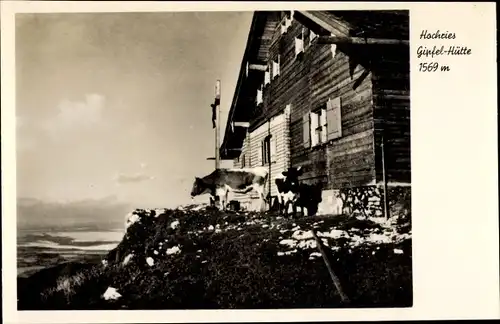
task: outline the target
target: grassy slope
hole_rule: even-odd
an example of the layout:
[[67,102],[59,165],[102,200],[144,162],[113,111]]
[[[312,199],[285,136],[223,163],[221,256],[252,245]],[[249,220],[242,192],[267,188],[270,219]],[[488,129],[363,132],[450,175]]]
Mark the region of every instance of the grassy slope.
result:
[[[19,309],[157,309],[236,308],[370,307],[403,307],[412,305],[412,280],[411,239],[398,236],[410,229],[409,220],[397,226],[396,238],[384,243],[365,241],[371,235],[389,235],[389,231],[370,221],[343,217],[308,217],[296,220],[287,220],[267,214],[254,214],[223,213],[216,211],[167,210],[159,216],[146,211],[136,211],[142,218],[128,229],[127,234],[117,248],[108,254],[108,265],[74,265],[72,270],[61,274],[61,269],[46,270],[46,286],[33,287],[30,283],[34,277],[19,283]],[[281,243],[314,227],[321,234],[333,230],[346,230],[350,237],[365,238],[357,247],[349,238],[322,237],[333,268],[352,302],[348,305],[342,305],[322,258],[311,256],[313,252],[319,252],[311,239],[287,241],[305,245],[301,247],[288,247]],[[114,301],[107,301],[100,297],[110,286],[116,288],[122,297]],[[180,247],[180,253],[170,255],[165,252],[171,247]],[[128,264],[122,265],[125,256],[134,255]],[[295,253],[278,256],[278,252],[295,251]],[[151,267],[146,261],[149,256],[155,261]],[[394,248],[402,250],[402,254],[395,254]],[[170,226],[178,221],[177,228]]]

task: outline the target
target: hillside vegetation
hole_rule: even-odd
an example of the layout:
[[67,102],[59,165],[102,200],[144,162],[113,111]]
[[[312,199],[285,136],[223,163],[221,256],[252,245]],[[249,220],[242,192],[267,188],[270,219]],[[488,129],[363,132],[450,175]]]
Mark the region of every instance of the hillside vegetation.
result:
[[[99,263],[74,263],[43,270],[26,279],[18,279],[18,297],[19,309],[204,309],[231,308],[388,307],[408,307],[412,305],[412,260],[410,215],[400,215],[388,221],[376,219],[361,219],[344,216],[319,216],[290,219],[267,213],[224,212],[192,206],[173,210],[136,210],[128,216],[131,222],[120,244]],[[315,231],[350,303],[342,303],[311,231]]]

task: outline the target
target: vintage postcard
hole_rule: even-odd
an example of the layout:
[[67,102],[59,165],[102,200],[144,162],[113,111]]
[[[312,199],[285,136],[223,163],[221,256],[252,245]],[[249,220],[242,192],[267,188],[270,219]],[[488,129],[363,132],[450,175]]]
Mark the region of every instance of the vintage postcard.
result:
[[3,308],[7,323],[282,321],[499,318],[496,87],[495,3],[424,3],[298,2],[294,3],[130,2],[71,2],[3,1],[2,8],[2,178]]

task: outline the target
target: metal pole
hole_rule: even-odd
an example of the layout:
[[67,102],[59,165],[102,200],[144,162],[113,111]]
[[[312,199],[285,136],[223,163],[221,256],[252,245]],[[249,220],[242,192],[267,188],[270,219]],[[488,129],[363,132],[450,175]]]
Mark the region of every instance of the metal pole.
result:
[[269,173],[268,178],[269,189],[268,187],[269,203],[269,209],[270,211],[272,207],[271,196],[271,187],[272,183],[271,178],[272,173],[271,158],[271,141],[273,140],[271,136],[271,129],[270,125],[271,121],[269,118],[268,123],[268,137],[270,138],[269,142],[268,153]]
[[219,169],[220,165],[220,153],[219,144],[220,146],[219,140],[220,118],[220,92],[221,84],[220,80],[217,80],[216,84],[215,93],[217,107],[216,108],[216,118],[215,139],[215,169]]
[[388,193],[386,176],[385,159],[385,152],[384,137],[382,134],[381,143],[381,148],[382,168],[383,181],[384,191],[384,198],[383,202],[384,206],[384,215],[387,220],[389,217],[388,212],[389,214],[388,203]]

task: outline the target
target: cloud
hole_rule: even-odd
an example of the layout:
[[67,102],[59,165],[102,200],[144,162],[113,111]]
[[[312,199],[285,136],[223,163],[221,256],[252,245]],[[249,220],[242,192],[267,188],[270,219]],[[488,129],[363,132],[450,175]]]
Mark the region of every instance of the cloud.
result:
[[84,101],[76,101],[64,100],[59,103],[58,108],[58,112],[56,116],[49,119],[44,122],[42,127],[54,138],[59,139],[70,133],[78,132],[84,130],[91,130],[95,129],[95,126],[103,122],[102,115],[105,103],[105,99],[104,96],[97,94],[87,94]]
[[129,174],[131,175],[121,174],[117,175],[114,179],[117,183],[121,184],[130,183],[137,183],[155,179],[153,178],[155,177],[147,175],[143,173],[138,173],[136,174]]

